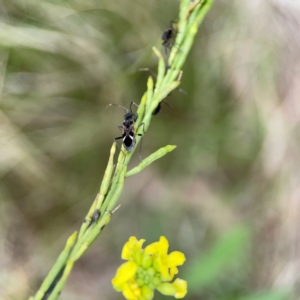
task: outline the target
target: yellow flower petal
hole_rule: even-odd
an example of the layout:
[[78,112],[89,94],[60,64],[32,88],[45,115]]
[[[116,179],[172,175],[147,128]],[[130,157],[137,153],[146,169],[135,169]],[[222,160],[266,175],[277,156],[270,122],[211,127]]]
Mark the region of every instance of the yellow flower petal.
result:
[[167,254],[169,246],[168,240],[165,238],[167,237],[161,236],[159,242],[159,246],[160,254]]
[[162,276],[168,280],[168,281],[172,279],[170,278],[169,277],[169,267],[166,265],[165,265],[163,260],[161,259],[159,259],[159,270]]
[[168,240],[163,236],[161,236],[159,242],[155,242],[151,244],[148,245],[144,250],[146,254],[154,254],[158,253],[162,255],[167,254],[168,249],[169,245]]
[[125,243],[122,250],[121,258],[125,260],[133,260],[133,254],[136,252],[141,251],[142,246],[145,241],[145,239],[137,240],[137,238],[133,236],[129,238],[128,242]]
[[137,241],[136,237],[130,237],[128,242],[125,243],[122,250],[121,258],[125,260],[129,260],[131,256],[131,252],[132,244]]
[[178,268],[176,267],[171,267],[170,270],[170,275],[171,279],[169,280],[172,280],[174,276],[174,275],[178,274]]
[[165,263],[170,267],[173,267],[181,265],[185,262],[186,259],[184,254],[183,253],[178,251],[174,251],[169,254]]
[[176,289],[177,291],[174,296],[176,297],[174,298],[180,299],[178,298],[182,298],[186,295],[187,291],[187,282],[184,280],[177,278],[172,284]]
[[115,289],[118,290],[122,289],[122,286],[128,281],[134,277],[136,272],[137,266],[135,262],[131,261],[130,261],[123,264],[119,267],[115,276],[112,280],[112,283]]
[[127,284],[123,286],[123,288],[122,292],[124,297],[129,300],[138,300],[140,299],[139,295],[141,292],[139,288],[132,288],[132,282],[131,284]]
[[146,247],[144,250],[145,253],[148,254],[154,254],[159,253],[159,242],[155,242],[151,244],[150,244],[147,246]]

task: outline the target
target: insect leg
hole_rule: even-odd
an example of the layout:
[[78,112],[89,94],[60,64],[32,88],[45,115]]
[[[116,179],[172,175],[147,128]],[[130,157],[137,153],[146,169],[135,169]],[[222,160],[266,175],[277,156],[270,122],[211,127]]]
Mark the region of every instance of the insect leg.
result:
[[[137,129],[141,126],[143,126],[143,133],[145,133],[144,127],[145,125],[145,123],[142,123],[138,125],[136,129]],[[142,136],[139,134],[138,134],[138,135]]]
[[165,46],[165,52],[167,58],[168,56],[168,48],[169,48],[167,44],[165,42],[164,48]]
[[139,105],[134,102],[131,102],[130,105],[130,110],[132,113],[132,107],[131,109],[133,103],[138,109]]
[[120,150],[124,155],[125,158],[126,156],[126,155],[117,142],[118,139],[123,139],[123,136],[118,137],[114,138],[114,140],[116,143],[116,144]]
[[174,107],[164,99],[164,100],[161,101],[161,103],[163,103],[167,105],[168,107],[172,109]]
[[170,48],[175,47],[177,49],[179,53],[183,53],[179,46],[180,45],[178,45],[173,42],[169,42],[170,47],[168,48],[172,49]]

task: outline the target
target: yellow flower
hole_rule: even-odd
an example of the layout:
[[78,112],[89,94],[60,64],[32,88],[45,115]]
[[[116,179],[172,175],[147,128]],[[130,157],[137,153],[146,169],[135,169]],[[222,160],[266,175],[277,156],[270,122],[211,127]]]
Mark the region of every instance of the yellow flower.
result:
[[150,254],[157,257],[158,266],[157,266],[163,277],[170,280],[173,279],[174,275],[178,273],[178,271],[177,266],[181,265],[185,262],[185,257],[183,253],[178,251],[175,251],[169,254],[167,254],[169,246],[168,240],[163,236],[161,236],[159,242],[156,242],[149,245],[145,248],[145,253]]
[[116,291],[122,292],[124,297],[129,300],[149,300],[153,299],[155,289],[166,295],[170,295],[176,298],[183,298],[187,292],[187,281],[177,278],[173,283],[169,283],[178,272],[177,266],[179,266],[183,264],[185,260],[184,254],[178,251],[175,251],[168,254],[169,242],[164,236],[161,236],[159,241],[148,245],[144,250],[142,247],[145,240],[143,239],[139,240],[135,237],[130,237],[123,247],[121,258],[128,261],[119,267],[115,276],[112,280],[112,283]]
[[130,237],[128,242],[126,242],[123,248],[121,256],[123,260],[133,260],[140,259],[137,257],[139,252],[142,248],[142,246],[145,241],[146,240],[142,239],[138,241],[136,238],[137,237],[131,236],[133,237]]
[[136,263],[130,261],[123,264],[118,268],[117,273],[114,279],[112,279],[112,283],[114,287],[120,291],[122,290],[123,286],[124,285],[135,276],[136,271],[137,267]]
[[184,280],[177,278],[173,283],[173,285],[176,289],[177,291],[175,295],[175,298],[182,298],[186,295],[187,291],[187,282]]

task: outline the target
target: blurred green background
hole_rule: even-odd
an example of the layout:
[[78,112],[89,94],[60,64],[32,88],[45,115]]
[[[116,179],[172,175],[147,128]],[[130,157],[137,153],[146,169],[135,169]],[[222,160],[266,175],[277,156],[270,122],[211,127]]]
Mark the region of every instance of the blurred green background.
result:
[[[146,157],[157,149],[168,144],[177,144],[177,149],[135,176],[128,178],[120,201],[122,205],[105,231],[86,255],[76,265],[60,298],[66,300],[123,299],[121,294],[114,291],[110,282],[121,262],[120,255],[122,247],[131,235],[146,239],[149,244],[164,235],[169,239],[171,251],[178,250],[186,254],[187,259],[178,276],[189,282],[188,300],[258,300],[300,299],[299,227],[300,215],[300,132],[299,128],[300,112],[300,5],[299,1],[260,0],[254,1],[216,1],[201,27],[185,66],[181,86],[188,94],[175,91],[167,98],[173,109],[163,106],[162,112],[153,118],[151,125],[143,140],[142,156]],[[98,191],[113,139],[121,134],[116,126],[122,124],[124,111],[115,107],[105,108],[110,102],[128,106],[131,101],[138,102],[146,88],[147,73],[137,71],[144,66],[156,70],[157,61],[151,49],[154,44],[162,50],[160,37],[171,21],[177,18],[179,2],[174,0],[123,1],[95,0],[44,1],[26,0],[0,0],[0,274],[0,299],[25,299],[36,291],[62,249],[68,236],[79,227]],[[134,166],[140,161],[136,152],[130,166]],[[169,299],[156,293],[155,299]]]

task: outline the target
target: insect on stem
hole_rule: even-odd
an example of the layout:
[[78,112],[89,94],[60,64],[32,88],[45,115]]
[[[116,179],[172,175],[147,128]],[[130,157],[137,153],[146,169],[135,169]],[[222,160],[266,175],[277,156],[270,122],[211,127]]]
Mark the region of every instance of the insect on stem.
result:
[[[126,151],[131,152],[133,149],[136,143],[136,135],[141,136],[143,136],[143,134],[139,134],[135,133],[140,126],[144,126],[144,123],[139,124],[135,130],[135,122],[137,121],[138,117],[138,113],[133,113],[132,108],[132,104],[139,108],[139,105],[134,102],[130,102],[130,108],[128,109],[125,107],[115,104],[112,103],[105,107],[114,106],[116,106],[122,108],[126,110],[126,114],[124,115],[124,119],[123,124],[118,126],[118,127],[121,131],[122,135],[114,139],[117,143],[117,140],[122,139],[122,143]],[[124,155],[124,160],[126,156],[126,155],[119,145],[117,144],[120,150],[121,151],[122,151]]]

